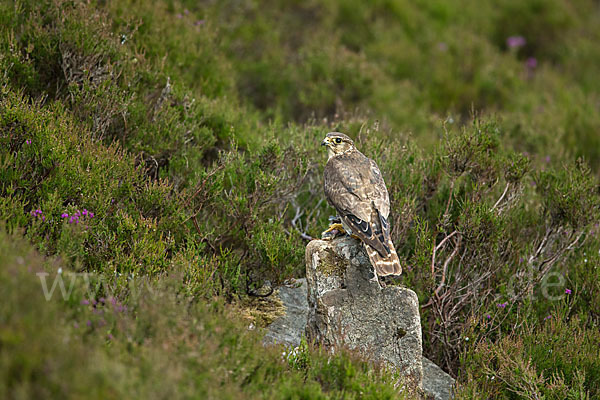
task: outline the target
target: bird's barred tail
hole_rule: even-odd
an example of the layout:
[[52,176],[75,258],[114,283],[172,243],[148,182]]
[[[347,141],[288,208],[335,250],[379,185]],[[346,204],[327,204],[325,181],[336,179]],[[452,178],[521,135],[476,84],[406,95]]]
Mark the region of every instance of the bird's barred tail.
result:
[[387,242],[391,253],[386,257],[382,257],[376,250],[369,245],[365,244],[365,248],[366,250],[372,265],[373,265],[378,276],[401,275],[402,269],[398,256],[391,240]]

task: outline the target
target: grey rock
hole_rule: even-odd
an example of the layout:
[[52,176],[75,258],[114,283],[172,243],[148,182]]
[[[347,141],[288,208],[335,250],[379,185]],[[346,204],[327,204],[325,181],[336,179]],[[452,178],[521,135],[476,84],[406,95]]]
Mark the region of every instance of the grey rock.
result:
[[282,302],[285,308],[285,314],[274,321],[269,326],[266,334],[263,339],[263,343],[268,344],[280,344],[289,345],[294,347],[299,345],[306,326],[308,308],[306,279],[297,279],[294,284],[279,287],[276,294]]
[[[295,285],[283,286],[279,287],[275,294],[279,297],[285,308],[285,314],[277,319],[267,328],[267,332],[263,340],[266,345],[276,343],[295,347],[299,345],[306,328],[309,312],[309,305],[307,297],[307,279],[297,279]],[[436,400],[446,400],[452,398],[452,388],[455,380],[431,361],[422,356],[422,369],[423,373],[422,386],[423,390]],[[358,257],[358,264],[368,262],[365,255],[359,251],[362,246],[354,241],[349,243],[347,239],[339,244],[349,257]],[[314,296],[318,293],[324,294],[330,288],[334,287],[336,283],[340,284],[344,281],[333,274],[313,283],[313,287],[318,288],[320,292],[315,291]],[[325,261],[329,257],[334,257],[333,261],[339,261],[338,267],[347,262],[344,255],[339,260],[335,258],[335,251],[331,250],[329,254],[325,254]],[[312,317],[313,321],[317,320],[316,307],[312,311]],[[336,268],[334,262],[333,269],[331,264],[325,270],[334,272]],[[315,274],[306,274],[314,278]]]
[[361,243],[351,237],[345,236],[329,241],[315,240],[310,242],[306,249],[306,271],[308,291],[308,314],[306,331],[308,339],[322,344],[324,347],[334,349],[338,346],[343,346],[360,351],[364,356],[392,367],[402,375],[409,386],[420,387],[423,375],[421,330],[418,299],[414,291],[396,286],[382,288]]
[[452,390],[455,380],[434,363],[428,359],[423,357],[422,367],[423,365],[423,389],[432,396],[436,400],[448,400],[453,397]]

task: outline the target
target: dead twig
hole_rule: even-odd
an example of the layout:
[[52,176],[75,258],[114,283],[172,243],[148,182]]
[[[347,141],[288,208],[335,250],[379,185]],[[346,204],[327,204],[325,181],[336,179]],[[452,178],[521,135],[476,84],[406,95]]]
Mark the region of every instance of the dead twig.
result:
[[439,249],[451,238],[458,233],[457,229],[444,238],[433,250],[431,266],[431,272],[432,278],[434,278],[435,272],[435,268],[436,254]]
[[294,217],[291,222],[292,227],[299,233],[302,239],[310,241],[315,239],[314,238],[302,231],[297,225],[298,220],[299,220],[304,213],[305,212],[299,208],[301,207],[297,206],[296,207],[296,212]]
[[504,191],[500,197],[491,209],[490,211],[494,211],[502,201],[506,195],[510,186],[510,183],[508,182],[505,187]]
[[445,283],[448,266],[449,264],[456,255],[457,254],[460,247],[461,240],[461,236],[459,234],[456,242],[455,247],[453,251],[444,262],[442,270],[442,275],[440,283],[434,292],[435,296],[439,296],[439,291],[441,290]]

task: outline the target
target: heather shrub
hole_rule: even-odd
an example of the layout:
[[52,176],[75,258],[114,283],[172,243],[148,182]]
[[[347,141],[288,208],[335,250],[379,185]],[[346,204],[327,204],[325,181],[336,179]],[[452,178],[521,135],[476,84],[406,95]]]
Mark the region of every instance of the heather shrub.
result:
[[[63,263],[48,263],[21,238],[7,234],[3,228],[0,232],[0,288],[3,294],[0,317],[3,322],[0,337],[0,395],[4,398],[30,397],[43,398],[71,397],[114,398],[145,396],[165,398],[187,398],[192,397],[297,398],[303,396],[314,398],[404,398],[395,391],[392,376],[384,370],[375,370],[367,363],[343,351],[335,355],[326,354],[307,346],[303,350],[311,360],[311,368],[302,371],[289,365],[283,356],[287,350],[280,346],[268,348],[263,347],[260,336],[251,331],[220,301],[195,303],[180,295],[181,281],[177,274],[158,283],[142,279],[128,281],[129,294],[126,301],[110,292],[96,292],[98,276],[73,274]],[[59,284],[52,290],[55,279],[62,279],[66,296],[62,294]],[[109,282],[99,284],[114,288]],[[46,283],[46,293],[42,288],[42,281]]]
[[174,250],[186,235],[183,210],[169,183],[164,181],[149,182],[140,167],[135,167],[135,161],[115,145],[106,147],[93,138],[92,134],[66,114],[64,108],[58,103],[43,109],[39,103],[30,103],[22,96],[3,87],[3,97],[0,101],[0,152],[3,164],[1,193],[4,199],[0,213],[9,229],[26,228],[26,236],[46,255],[58,254],[81,264],[81,268],[100,272],[153,274],[165,269],[169,263],[168,253]]
[[[408,260],[409,268],[414,268],[412,286],[421,287],[426,297],[424,319],[428,321],[431,344],[445,353],[445,361],[456,360],[458,354],[450,355],[451,351],[465,345],[460,339],[470,323],[470,318],[481,318],[485,312],[494,315],[493,310],[511,310],[531,307],[525,298],[545,287],[547,274],[554,268],[560,270],[566,267],[571,252],[582,245],[599,215],[600,200],[597,190],[597,180],[591,177],[587,168],[576,165],[537,173],[533,181],[525,180],[529,176],[529,162],[524,156],[502,150],[497,140],[498,128],[494,123],[475,123],[472,128],[449,139],[441,160],[445,174],[437,183],[437,187],[423,206],[428,212],[424,214],[416,213],[418,218],[413,257]],[[538,197],[541,204],[536,207],[527,206]],[[509,328],[503,316],[498,328]],[[598,239],[590,238],[596,245]],[[535,184],[535,193],[530,187]],[[542,298],[541,303],[550,300]]]
[[299,274],[303,265],[303,251],[301,243],[297,237],[289,234],[283,224],[289,201],[305,178],[308,171],[306,163],[292,148],[284,150],[274,143],[264,147],[259,154],[249,159],[242,154],[235,152],[222,153],[218,163],[200,179],[200,183],[194,189],[188,200],[193,214],[191,218],[202,241],[209,251],[220,257],[225,250],[240,265],[239,270],[248,282],[242,282],[251,291],[261,286],[263,280],[270,280],[274,284],[279,283],[293,273]]
[[[135,153],[146,168],[146,173],[156,179],[176,175],[174,183],[185,185],[190,174],[188,168],[202,165],[217,140],[229,141],[231,113],[221,112],[224,107],[216,101],[201,96],[197,101],[189,90],[181,89],[178,82],[171,82],[170,77],[127,44],[130,37],[135,37],[137,28],[133,21],[120,27],[116,33],[103,21],[107,16],[103,10],[90,7],[81,2],[45,2],[27,3],[12,10],[8,7],[3,8],[3,18],[11,21],[3,29],[7,38],[3,45],[7,48],[6,67],[8,82],[35,98],[56,98],[65,104],[76,118],[87,125],[94,138],[102,139],[108,144],[118,141],[122,147]],[[38,87],[44,81],[46,86]]]
[[[587,316],[583,315],[584,322],[577,316],[568,319],[565,310],[568,306],[560,308],[539,322],[525,322],[519,333],[510,334],[493,343],[485,341],[474,343],[463,355],[464,361],[472,366],[465,378],[466,385],[459,390],[457,398],[495,398],[505,396],[512,396],[518,398],[550,398],[554,399],[575,398],[596,398],[600,390],[600,356],[598,345],[600,339],[597,329],[585,329]],[[491,330],[491,323],[482,320],[480,330]]]

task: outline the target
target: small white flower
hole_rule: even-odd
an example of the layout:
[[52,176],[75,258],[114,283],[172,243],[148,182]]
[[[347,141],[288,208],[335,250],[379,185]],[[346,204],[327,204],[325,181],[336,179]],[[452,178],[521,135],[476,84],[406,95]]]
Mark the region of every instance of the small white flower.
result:
[[58,272],[58,274],[62,274],[62,267],[59,267]]

